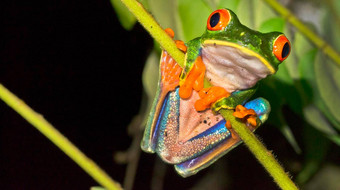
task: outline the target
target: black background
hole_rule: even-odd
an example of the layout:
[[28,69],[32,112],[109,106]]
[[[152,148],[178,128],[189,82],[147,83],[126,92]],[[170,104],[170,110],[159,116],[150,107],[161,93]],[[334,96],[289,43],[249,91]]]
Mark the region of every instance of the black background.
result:
[[[48,120],[87,155],[97,163],[114,179],[123,184],[126,166],[117,164],[113,160],[113,152],[126,150],[130,145],[132,139],[127,134],[127,126],[134,115],[138,112],[141,100],[142,88],[141,76],[145,60],[153,45],[152,40],[140,25],[136,25],[132,31],[126,31],[120,25],[109,1],[50,0],[42,1],[2,1],[0,7],[1,21],[0,82]],[[87,189],[98,184],[39,132],[1,101],[0,104],[0,189]],[[241,146],[219,162],[228,162],[229,175],[234,176],[230,189],[276,189],[275,185],[269,177],[245,147]],[[153,168],[156,156],[144,153],[143,152],[137,173],[134,189],[150,189]],[[190,178],[183,179],[176,174],[171,166],[166,166],[164,189],[173,189],[175,184],[178,190],[192,187],[207,173],[208,169]],[[267,128],[266,131],[259,129],[260,136],[268,135],[282,138],[280,133],[274,129]],[[277,149],[287,149],[292,152],[286,142],[274,143],[270,139],[266,141]]]

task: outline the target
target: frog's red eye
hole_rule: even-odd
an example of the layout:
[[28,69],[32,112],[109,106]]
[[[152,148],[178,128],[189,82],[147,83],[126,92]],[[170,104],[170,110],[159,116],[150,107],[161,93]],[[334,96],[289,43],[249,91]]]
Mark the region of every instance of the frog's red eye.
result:
[[227,26],[230,21],[230,14],[228,10],[224,9],[220,9],[211,13],[207,21],[207,29],[213,31],[222,30]]
[[282,62],[283,61],[287,58],[290,53],[291,47],[289,40],[282,34],[283,35],[281,35],[275,39],[273,47],[273,52],[275,56],[276,56],[278,60]]

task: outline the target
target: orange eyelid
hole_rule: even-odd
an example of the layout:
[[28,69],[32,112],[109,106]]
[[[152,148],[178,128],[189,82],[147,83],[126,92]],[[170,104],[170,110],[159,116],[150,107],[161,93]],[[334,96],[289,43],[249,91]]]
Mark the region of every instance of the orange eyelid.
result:
[[273,47],[273,53],[277,58],[278,60],[282,62],[283,61],[287,58],[290,53],[290,49],[289,50],[288,54],[284,57],[282,57],[282,52],[284,47],[287,42],[288,42],[289,46],[289,49],[291,46],[291,45],[289,41],[285,36],[285,34],[284,36],[283,34],[279,36],[275,39]]
[[[231,16],[228,10],[224,9],[220,9],[211,13],[207,21],[207,29],[213,31],[222,30],[229,24]],[[210,25],[210,21],[211,17],[216,13],[219,13],[220,15],[220,19],[218,23],[214,26],[213,27]]]

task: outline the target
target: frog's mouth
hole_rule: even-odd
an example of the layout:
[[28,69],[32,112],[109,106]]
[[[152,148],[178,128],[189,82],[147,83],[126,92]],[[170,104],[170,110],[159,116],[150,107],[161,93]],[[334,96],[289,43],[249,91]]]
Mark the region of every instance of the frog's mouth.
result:
[[202,53],[202,59],[206,66],[206,76],[213,85],[221,86],[230,92],[246,89],[253,87],[258,81],[276,72],[272,65],[265,59],[260,55],[240,45],[224,41],[212,40],[207,40],[203,42]]

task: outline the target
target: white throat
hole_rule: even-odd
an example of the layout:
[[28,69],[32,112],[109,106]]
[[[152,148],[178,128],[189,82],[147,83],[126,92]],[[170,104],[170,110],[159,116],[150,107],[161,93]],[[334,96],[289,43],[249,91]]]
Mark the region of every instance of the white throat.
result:
[[227,46],[221,45],[212,44],[203,46],[202,51],[202,58],[204,63],[206,67],[206,76],[212,85],[216,86],[220,86],[224,88],[229,92],[233,92],[239,90],[247,89],[252,87],[260,80],[271,74],[270,70],[256,57],[249,55],[234,47]]

